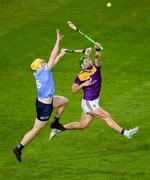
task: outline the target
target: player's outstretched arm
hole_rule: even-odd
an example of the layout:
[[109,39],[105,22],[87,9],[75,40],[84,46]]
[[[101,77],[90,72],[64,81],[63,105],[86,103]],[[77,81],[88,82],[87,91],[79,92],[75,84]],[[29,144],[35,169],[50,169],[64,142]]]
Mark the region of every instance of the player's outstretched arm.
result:
[[96,53],[95,54],[95,64],[98,68],[101,64],[101,45],[98,43],[96,43],[95,46]]
[[57,28],[56,32],[57,34],[56,38],[56,42],[50,56],[50,58],[48,62],[48,65],[50,69],[52,68],[54,63],[55,63],[55,60],[58,54],[60,42],[63,38],[64,36],[60,34],[59,30]]
[[68,49],[61,49],[61,51],[56,58],[53,65],[52,64],[51,69],[58,63],[61,58],[62,57],[67,53],[66,50]]

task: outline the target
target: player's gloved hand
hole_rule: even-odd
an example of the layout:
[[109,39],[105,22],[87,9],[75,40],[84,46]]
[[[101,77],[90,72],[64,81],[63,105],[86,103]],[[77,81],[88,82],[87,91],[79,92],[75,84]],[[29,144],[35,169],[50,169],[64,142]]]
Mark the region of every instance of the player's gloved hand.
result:
[[62,48],[60,54],[60,56],[64,56],[67,52],[65,51],[68,49]]
[[102,49],[102,47],[100,43],[96,42],[95,46],[93,46],[97,49]]
[[92,52],[92,48],[90,47],[85,50],[85,54],[88,56],[90,56],[91,52]]

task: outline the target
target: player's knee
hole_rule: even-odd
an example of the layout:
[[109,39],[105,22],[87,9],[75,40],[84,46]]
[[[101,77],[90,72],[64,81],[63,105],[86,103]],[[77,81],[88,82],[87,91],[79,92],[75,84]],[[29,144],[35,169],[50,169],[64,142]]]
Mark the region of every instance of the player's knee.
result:
[[87,128],[88,124],[82,123],[80,123],[80,129],[84,129]]
[[65,104],[67,105],[69,103],[69,99],[67,98],[65,98]]
[[63,97],[62,102],[63,100],[63,105],[67,105],[69,103],[69,99],[65,97]]
[[103,119],[106,121],[108,121],[112,119],[111,115],[108,113],[106,113]]

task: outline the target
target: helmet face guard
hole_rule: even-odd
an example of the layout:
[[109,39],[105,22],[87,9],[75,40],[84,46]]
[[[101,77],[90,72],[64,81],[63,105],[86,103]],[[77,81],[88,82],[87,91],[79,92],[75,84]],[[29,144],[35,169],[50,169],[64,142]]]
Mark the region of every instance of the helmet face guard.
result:
[[84,69],[84,64],[85,60],[89,59],[91,61],[90,57],[81,57],[79,61],[79,64],[82,69]]
[[79,64],[81,68],[83,68],[84,62],[86,59],[86,57],[81,57],[79,61]]

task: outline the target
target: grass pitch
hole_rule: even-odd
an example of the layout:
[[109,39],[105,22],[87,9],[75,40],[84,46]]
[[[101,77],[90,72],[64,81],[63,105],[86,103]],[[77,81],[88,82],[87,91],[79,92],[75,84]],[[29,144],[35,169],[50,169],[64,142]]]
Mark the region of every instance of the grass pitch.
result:
[[[85,178],[88,180],[107,180],[132,179],[146,180],[150,179],[150,139],[149,137],[150,125],[149,119],[150,115],[149,106],[150,108],[150,84],[149,80],[150,74],[150,63],[149,59],[150,45],[150,21],[149,14],[150,4],[148,0],[139,1],[133,0],[111,0],[112,8],[107,8],[105,0],[86,1],[66,0],[26,0],[14,0],[10,1],[6,0],[0,0],[0,74],[0,121],[1,125],[0,130],[0,179],[13,180],[19,179],[24,180],[28,179],[57,180],[82,180]],[[12,148],[32,126],[35,118],[35,107],[36,89],[34,79],[30,69],[30,65],[33,60],[38,57],[48,59],[55,40],[55,29],[59,28],[65,37],[60,46],[72,49],[85,48],[93,45],[66,26],[68,20],[72,21],[78,25],[81,29],[85,33],[102,44],[104,48],[103,55],[102,73],[103,79],[100,104],[103,108],[107,110],[120,125],[127,129],[137,125],[141,128],[138,133],[133,139],[129,140],[108,128],[102,121],[95,119],[86,131],[69,131],[61,134],[51,142],[48,141],[49,131],[49,126],[47,125],[31,144],[24,149],[22,163],[17,162],[12,152]],[[56,94],[64,95],[70,99],[70,103],[61,120],[63,124],[71,121],[80,119],[81,110],[80,105],[82,94],[72,95],[70,89],[76,73],[80,71],[78,64],[79,55],[75,54],[68,54],[60,62],[53,71],[56,89]]]

